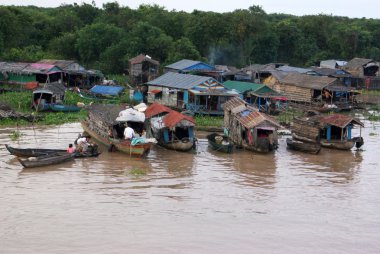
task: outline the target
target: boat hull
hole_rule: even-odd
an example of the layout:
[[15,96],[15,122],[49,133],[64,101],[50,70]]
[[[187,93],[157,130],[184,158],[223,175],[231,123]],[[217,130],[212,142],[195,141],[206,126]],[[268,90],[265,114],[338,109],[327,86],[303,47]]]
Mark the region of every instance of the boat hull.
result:
[[349,150],[353,148],[356,142],[353,140],[346,140],[342,141],[338,140],[337,141],[331,140],[329,141],[324,139],[320,141],[322,142],[321,143],[322,147],[330,148],[334,149],[343,150]]
[[81,108],[77,106],[73,105],[62,105],[54,104],[50,104],[49,106],[50,110],[54,111],[55,112],[77,112],[81,110]]
[[286,139],[287,147],[290,149],[307,153],[314,154],[318,154],[321,149],[321,144],[302,142],[304,141],[295,140],[288,138]]
[[194,146],[193,142],[189,140],[190,141],[185,142],[181,141],[176,141],[165,143],[162,142],[158,142],[159,145],[165,148],[172,150],[184,152],[190,151],[193,147]]
[[131,141],[125,140],[119,141],[121,140],[112,139],[104,137],[100,135],[89,127],[87,121],[82,121],[81,124],[84,130],[85,131],[92,137],[100,143],[106,146],[111,150],[114,148],[118,151],[123,152],[131,156],[138,157],[145,157],[150,151],[152,144],[150,143],[131,145]]
[[56,149],[43,149],[37,148],[39,149],[33,148],[15,148],[8,145],[5,145],[6,149],[8,150],[10,154],[21,157],[35,157],[49,154],[56,153],[61,153],[66,152],[66,150]]
[[216,133],[212,133],[208,135],[207,136],[208,142],[210,146],[214,150],[226,153],[231,153],[233,150],[233,145],[232,143],[227,140],[229,140],[228,137],[224,136],[221,137],[223,137],[223,141],[227,141],[229,143],[227,144],[220,144],[215,141],[215,137],[218,136],[222,136]]
[[50,154],[33,158],[31,159],[22,159],[18,158],[19,162],[26,168],[31,168],[40,167],[58,164],[61,163],[74,160],[75,156],[74,154],[64,153],[58,153],[54,154]]
[[[342,150],[349,150],[353,148],[356,142],[354,139],[348,140],[342,140],[344,141],[338,140],[331,140],[329,141],[325,139],[321,139],[320,142],[321,146],[327,148]],[[293,138],[297,140],[305,141],[306,142],[317,143],[317,141],[297,135],[293,133]]]

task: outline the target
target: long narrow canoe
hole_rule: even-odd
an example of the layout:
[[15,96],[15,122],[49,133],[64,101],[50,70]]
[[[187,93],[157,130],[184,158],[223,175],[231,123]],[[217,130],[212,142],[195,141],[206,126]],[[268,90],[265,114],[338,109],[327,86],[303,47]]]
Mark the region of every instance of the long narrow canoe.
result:
[[318,154],[321,149],[321,145],[316,143],[311,143],[305,142],[288,138],[287,137],[286,141],[288,148],[294,150],[303,152],[308,153],[314,154]]
[[53,165],[69,161],[74,160],[75,156],[75,154],[65,153],[53,153],[55,154],[50,154],[42,156],[37,157],[33,157],[26,159],[22,159],[18,158],[19,162],[26,168],[42,167],[45,166]]
[[[209,144],[214,150],[226,153],[231,153],[233,149],[233,145],[232,142],[229,141],[228,137],[220,135],[216,133],[212,133],[208,135],[207,136],[208,142]],[[222,137],[222,139],[221,143],[218,143],[215,138],[219,136],[220,137]]]
[[8,151],[13,155],[21,157],[35,157],[43,155],[45,155],[53,153],[61,153],[66,152],[66,150],[58,149],[51,149],[31,148],[15,148],[10,146],[6,144],[5,146]]
[[73,105],[68,105],[54,104],[50,104],[49,106],[52,111],[57,112],[77,112],[81,110],[81,108],[77,106]]
[[[67,150],[57,149],[51,149],[31,148],[15,148],[8,145],[5,145],[6,149],[10,152],[10,154],[20,157],[34,157],[43,156],[56,153],[65,153],[66,151]],[[83,153],[75,152],[74,155],[75,158],[96,157],[100,155],[101,153],[97,151],[93,152],[95,153]]]

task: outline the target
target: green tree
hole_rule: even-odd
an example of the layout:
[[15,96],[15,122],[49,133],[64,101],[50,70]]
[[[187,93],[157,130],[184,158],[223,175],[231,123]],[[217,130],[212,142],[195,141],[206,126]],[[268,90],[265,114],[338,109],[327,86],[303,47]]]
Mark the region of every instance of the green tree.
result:
[[77,32],[78,36],[75,46],[78,51],[81,60],[86,64],[91,64],[98,60],[101,53],[109,47],[113,45],[114,43],[118,43],[123,34],[122,29],[110,24],[95,23],[87,26]]

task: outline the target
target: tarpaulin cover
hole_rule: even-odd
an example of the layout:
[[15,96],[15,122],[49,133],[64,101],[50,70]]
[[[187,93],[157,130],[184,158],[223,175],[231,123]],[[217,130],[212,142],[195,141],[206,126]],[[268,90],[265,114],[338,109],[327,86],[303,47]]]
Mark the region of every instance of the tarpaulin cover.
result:
[[117,95],[121,93],[124,89],[124,87],[120,86],[110,86],[96,85],[89,90],[93,93],[95,93],[105,95]]

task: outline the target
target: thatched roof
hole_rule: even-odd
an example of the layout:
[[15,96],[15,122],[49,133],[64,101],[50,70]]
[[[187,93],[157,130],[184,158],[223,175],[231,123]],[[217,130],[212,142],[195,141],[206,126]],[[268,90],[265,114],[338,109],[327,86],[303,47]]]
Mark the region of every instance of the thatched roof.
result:
[[354,59],[350,60],[344,68],[347,69],[356,69],[361,68],[368,64],[368,63],[375,62],[375,61],[371,59],[359,58],[352,58]]
[[321,90],[325,87],[335,82],[337,78],[332,78],[324,76],[315,76],[303,74],[295,73],[289,73],[289,74],[284,77],[284,78],[280,80],[280,83],[289,85],[293,85],[299,87],[307,88],[312,89]]

